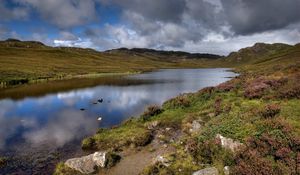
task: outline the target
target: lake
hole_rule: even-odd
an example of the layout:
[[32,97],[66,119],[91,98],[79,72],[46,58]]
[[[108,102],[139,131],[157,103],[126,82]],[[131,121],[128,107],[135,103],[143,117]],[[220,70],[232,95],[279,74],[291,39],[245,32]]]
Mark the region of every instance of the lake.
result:
[[[139,116],[148,105],[155,104],[161,105],[165,101],[182,93],[198,91],[200,89],[209,86],[214,86],[228,80],[237,75],[225,68],[218,68],[214,69],[169,69],[122,77],[102,77],[90,79],[77,79],[56,81],[40,84],[24,85],[8,89],[0,89],[0,155],[10,158],[9,163],[14,164],[0,171],[0,173],[35,174],[41,171],[50,173],[54,166],[59,161],[71,157],[84,154],[80,148],[80,142],[86,136],[94,134],[99,127],[109,127],[117,125],[128,118]],[[101,121],[97,120],[101,116]]]

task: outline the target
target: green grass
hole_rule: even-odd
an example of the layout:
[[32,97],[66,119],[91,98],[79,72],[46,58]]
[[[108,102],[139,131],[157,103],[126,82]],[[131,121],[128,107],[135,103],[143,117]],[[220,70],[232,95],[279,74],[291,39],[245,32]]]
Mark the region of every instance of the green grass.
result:
[[147,144],[151,139],[151,132],[148,130],[146,128],[138,119],[132,119],[121,125],[123,126],[122,127],[118,127],[111,129],[99,129],[99,131],[94,136],[87,138],[82,141],[82,148],[85,149],[98,149],[96,150],[103,149],[117,149],[122,147],[131,145],[136,146],[143,146]]
[[[281,174],[285,171],[291,173],[296,171],[293,166],[295,166],[296,154],[299,154],[298,141],[300,133],[300,106],[298,82],[300,75],[300,46],[295,47],[289,47],[269,52],[245,64],[241,64],[236,68],[242,75],[235,80],[230,81],[226,83],[230,90],[225,90],[220,86],[213,88],[213,90],[204,90],[194,93],[182,95],[169,100],[162,105],[162,112],[143,120],[138,118],[127,122],[113,129],[105,130],[93,136],[96,145],[116,143],[128,143],[123,145],[129,145],[135,137],[148,138],[147,127],[152,121],[158,121],[160,128],[172,127],[178,130],[184,130],[188,123],[194,120],[199,120],[204,122],[200,133],[194,134],[186,134],[180,139],[184,144],[174,143],[176,150],[175,154],[167,155],[171,160],[171,167],[165,167],[158,164],[152,165],[146,168],[143,174],[149,174],[156,172],[155,174],[190,174],[194,171],[207,167],[216,166],[221,173],[225,165],[231,166],[233,174],[242,174],[249,170],[254,173],[260,174],[267,171],[273,174]],[[218,146],[215,142],[216,133],[247,144],[244,153],[233,153]],[[253,98],[249,98],[245,94],[250,82],[257,82],[257,85],[251,84],[254,86],[260,85],[261,81],[271,82],[259,97]],[[269,112],[267,107],[271,105],[275,105],[279,107],[278,111],[268,117]],[[292,151],[287,158],[281,158],[279,154],[288,155],[283,152],[290,149]],[[289,96],[283,96],[279,95],[286,90],[292,90]],[[191,140],[195,141],[192,153],[186,150],[193,145],[189,144]],[[276,80],[287,79],[281,84],[276,86]],[[250,147],[248,143],[254,143],[258,145],[254,148]],[[246,164],[248,168],[241,168],[241,162]],[[266,152],[260,156],[261,150]],[[249,57],[254,58],[251,52]],[[264,143],[269,140],[269,144]],[[250,158],[246,156],[255,156]]]
[[12,80],[19,80],[28,81],[42,79],[57,79],[80,76],[104,74],[108,73],[112,74],[125,73],[132,73],[152,70],[162,68],[198,68],[207,66],[208,64],[212,65],[214,64],[204,59],[185,59],[177,58],[169,59],[164,57],[160,58],[150,55],[143,54],[135,55],[128,53],[117,53],[99,52],[89,49],[67,48],[37,47],[28,48],[24,47],[7,47],[0,44],[0,82],[6,82],[17,83]]

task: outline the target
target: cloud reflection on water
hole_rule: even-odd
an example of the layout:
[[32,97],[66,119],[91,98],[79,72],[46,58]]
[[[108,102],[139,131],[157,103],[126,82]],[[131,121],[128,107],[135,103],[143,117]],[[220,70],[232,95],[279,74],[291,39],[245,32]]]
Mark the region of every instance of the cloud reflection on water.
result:
[[45,143],[51,143],[51,144],[59,147],[75,139],[79,139],[88,134],[92,134],[92,131],[95,131],[98,126],[97,122],[95,118],[86,117],[83,112],[79,112],[76,110],[65,110],[61,112],[56,116],[50,118],[46,125],[42,126],[36,126],[28,132],[24,133],[24,138],[29,142],[35,145]]
[[[94,133],[99,126],[103,127],[107,127],[118,124],[128,117],[135,116],[142,112],[147,105],[154,104],[160,104],[164,101],[172,97],[181,93],[194,91],[207,86],[214,86],[228,79],[223,77],[235,76],[234,73],[225,71],[225,69],[199,69],[197,70],[167,70],[131,76],[131,78],[138,79],[147,79],[162,80],[151,84],[145,84],[122,86],[107,86],[103,85],[95,87],[56,93],[36,98],[28,98],[19,101],[7,100],[0,100],[0,149],[3,149],[8,140],[15,140],[17,142],[23,141],[33,145],[48,144],[54,147],[60,147],[76,139],[80,140],[84,136]],[[101,98],[105,99],[103,103],[92,104]],[[97,120],[99,116],[104,117],[100,124]],[[85,108],[85,111],[80,111],[79,108]]]

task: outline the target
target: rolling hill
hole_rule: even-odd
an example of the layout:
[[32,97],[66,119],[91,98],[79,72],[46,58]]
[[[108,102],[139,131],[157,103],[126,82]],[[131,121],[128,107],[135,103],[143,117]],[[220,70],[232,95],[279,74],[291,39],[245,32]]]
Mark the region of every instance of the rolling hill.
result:
[[101,52],[91,49],[87,49],[67,47],[53,47],[47,46],[42,43],[34,41],[22,41],[14,39],[9,39],[5,41],[0,41],[0,82],[6,82],[9,84],[13,84],[31,81],[31,80],[55,78],[62,78],[83,75],[93,75],[107,73],[132,73],[152,70],[162,68],[195,68],[212,66],[214,65],[207,60],[219,58],[221,56],[206,54],[191,54],[183,52],[172,52],[149,50],[136,49],[125,51],[123,49]]

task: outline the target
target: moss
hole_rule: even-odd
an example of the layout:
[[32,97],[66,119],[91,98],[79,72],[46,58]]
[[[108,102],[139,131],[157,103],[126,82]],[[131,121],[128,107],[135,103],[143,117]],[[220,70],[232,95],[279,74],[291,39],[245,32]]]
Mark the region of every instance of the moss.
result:
[[92,137],[87,137],[89,138],[85,138],[82,142],[82,146],[81,144],[82,149],[86,150],[91,149],[89,150],[95,149],[96,145],[96,142],[94,138]]
[[107,159],[105,167],[108,168],[110,168],[114,166],[121,160],[121,156],[113,152],[108,152],[107,155]]
[[92,137],[90,138],[84,139],[83,143],[87,143],[83,145],[91,145],[90,143],[91,139],[93,144],[93,148],[98,149],[111,149],[111,148],[115,149],[119,148],[123,146],[130,146],[128,145],[133,144],[136,146],[143,146],[149,143],[152,139],[152,135],[151,131],[147,130],[144,125],[136,120],[137,121],[134,121],[128,122],[120,126],[107,130],[103,130],[99,132]]
[[62,163],[59,163],[57,164],[54,172],[53,175],[83,175],[83,174],[66,166],[65,164],[61,162]]
[[169,168],[160,163],[155,163],[157,164],[151,165],[149,166],[144,169],[140,174],[141,175],[174,175],[175,173]]

